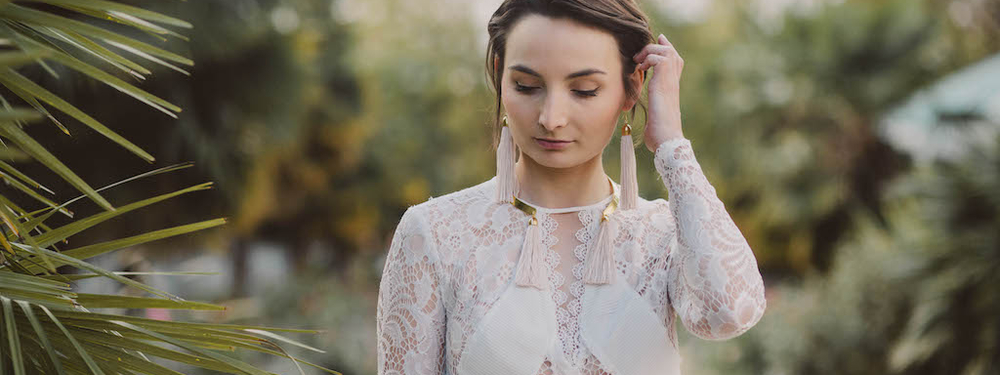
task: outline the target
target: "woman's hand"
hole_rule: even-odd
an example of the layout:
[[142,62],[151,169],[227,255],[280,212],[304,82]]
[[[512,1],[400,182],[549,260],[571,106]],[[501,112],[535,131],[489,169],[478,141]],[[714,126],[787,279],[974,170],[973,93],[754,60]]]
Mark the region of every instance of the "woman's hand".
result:
[[651,152],[655,152],[657,148],[662,142],[677,137],[683,137],[679,107],[679,82],[683,66],[683,60],[666,37],[660,34],[658,38],[658,43],[650,43],[632,58],[638,64],[637,69],[644,71],[655,66],[652,76],[649,81],[648,92],[649,103],[644,138],[644,143]]

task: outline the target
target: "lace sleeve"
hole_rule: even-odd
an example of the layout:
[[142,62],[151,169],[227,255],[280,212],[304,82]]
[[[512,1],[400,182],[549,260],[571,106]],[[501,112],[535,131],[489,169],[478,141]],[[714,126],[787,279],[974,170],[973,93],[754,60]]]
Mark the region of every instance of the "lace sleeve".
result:
[[429,374],[442,374],[444,361],[445,317],[440,288],[440,276],[436,255],[432,247],[433,242],[426,227],[425,220],[413,206],[406,210],[396,229],[392,239],[381,278],[377,301],[378,374],[398,374],[402,375]]
[[710,340],[724,340],[740,335],[756,324],[763,315],[766,305],[763,282],[752,250],[730,216],[696,160],[689,139],[675,138],[662,143],[655,152],[654,164],[668,190],[670,210],[676,222],[678,248],[667,260],[668,293],[672,304],[688,331],[700,338]]

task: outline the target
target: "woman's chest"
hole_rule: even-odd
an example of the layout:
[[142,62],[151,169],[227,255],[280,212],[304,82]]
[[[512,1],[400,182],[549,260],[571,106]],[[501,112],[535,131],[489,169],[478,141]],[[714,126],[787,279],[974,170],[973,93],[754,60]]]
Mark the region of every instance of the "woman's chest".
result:
[[[513,282],[524,236],[512,235],[505,241],[496,241],[492,245],[470,248],[467,256],[451,270],[452,292],[447,301],[449,357],[455,370],[462,361],[467,366],[490,361],[481,354],[511,349],[512,345],[526,351],[520,357],[533,358],[528,352],[540,358],[538,365],[567,369],[596,368],[595,351],[601,352],[600,347],[624,338],[606,329],[613,326],[616,332],[654,332],[647,341],[671,350],[677,349],[669,340],[673,334],[666,295],[666,286],[660,279],[665,273],[658,271],[664,260],[641,246],[643,242],[629,236],[634,231],[623,231],[624,235],[613,240],[616,271],[615,284],[602,287],[589,286],[583,282],[584,264],[594,245],[599,230],[597,213],[582,211],[571,213],[538,215],[545,253],[546,284],[542,289],[517,287]],[[614,351],[604,350],[603,357],[615,357]],[[609,319],[625,326],[598,322]],[[604,310],[594,308],[594,304],[603,306]],[[518,371],[506,366],[506,371]]]

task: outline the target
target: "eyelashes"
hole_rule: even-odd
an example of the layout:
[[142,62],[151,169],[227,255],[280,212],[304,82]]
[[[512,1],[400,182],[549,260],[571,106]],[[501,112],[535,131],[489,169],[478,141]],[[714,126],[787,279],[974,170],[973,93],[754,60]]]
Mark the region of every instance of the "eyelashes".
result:
[[[522,93],[529,94],[540,88],[538,87],[521,85],[520,83],[515,82],[515,90]],[[596,97],[598,89],[591,90],[571,90],[576,94],[581,97]]]

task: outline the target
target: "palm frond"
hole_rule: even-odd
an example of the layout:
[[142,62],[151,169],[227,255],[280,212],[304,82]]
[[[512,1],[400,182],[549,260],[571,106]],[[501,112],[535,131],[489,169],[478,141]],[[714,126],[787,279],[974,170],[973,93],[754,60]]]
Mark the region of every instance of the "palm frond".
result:
[[[331,373],[336,372],[289,355],[278,343],[296,346],[316,352],[322,351],[284,337],[282,333],[312,333],[316,331],[255,326],[168,321],[94,312],[89,309],[119,308],[142,309],[223,310],[223,306],[186,300],[133,279],[129,276],[192,274],[181,272],[168,273],[112,272],[91,264],[88,259],[149,242],[221,226],[227,220],[216,218],[60,251],[56,247],[78,233],[125,214],[187,194],[211,189],[209,182],[115,207],[100,193],[121,184],[190,167],[188,163],[161,168],[95,190],[24,129],[26,125],[46,119],[68,135],[71,131],[49,111],[55,109],[151,163],[155,157],[18,70],[33,64],[58,79],[57,65],[109,86],[166,115],[176,117],[182,108],[141,89],[126,79],[141,82],[154,71],[143,64],[151,63],[185,74],[193,60],[103,26],[110,22],[142,33],[161,43],[171,38],[187,41],[185,36],[171,28],[191,29],[191,23],[140,8],[107,0],[0,0],[0,34],[5,46],[0,52],[0,84],[25,104],[14,104],[0,94],[0,158],[37,161],[83,194],[57,205],[53,192],[7,162],[0,161],[0,180],[44,208],[27,210],[4,193],[0,199],[0,374],[180,374],[152,359],[160,359],[230,374],[268,374],[225,353],[240,349],[289,358],[301,372],[300,363]],[[96,277],[113,280],[146,293],[139,296],[104,295],[73,292],[73,282]],[[87,217],[75,218],[67,206],[86,197],[106,210]],[[46,223],[57,212],[74,220],[54,228]],[[69,267],[85,273],[60,274],[57,267]]]

